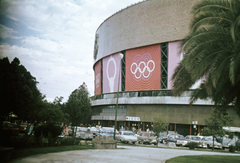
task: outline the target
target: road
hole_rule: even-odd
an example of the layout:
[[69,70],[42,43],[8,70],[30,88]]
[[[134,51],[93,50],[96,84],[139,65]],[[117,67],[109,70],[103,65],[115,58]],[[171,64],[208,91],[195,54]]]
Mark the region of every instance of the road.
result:
[[177,149],[161,148],[144,147],[136,146],[118,146],[118,149],[105,149],[83,150],[78,150],[63,152],[43,154],[35,155],[20,159],[14,160],[13,159],[12,163],[68,163],[72,162],[77,163],[113,163],[111,162],[118,163],[131,163],[135,162],[140,163],[163,163],[167,160],[174,157],[186,155],[229,155],[240,156],[240,154],[235,154],[215,152],[200,151],[188,150]]

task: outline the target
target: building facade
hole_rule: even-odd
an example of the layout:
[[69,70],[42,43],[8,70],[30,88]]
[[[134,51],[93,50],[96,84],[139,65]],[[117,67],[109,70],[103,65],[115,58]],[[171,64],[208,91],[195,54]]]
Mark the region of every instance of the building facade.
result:
[[[93,64],[94,73],[95,95],[91,97],[92,107],[92,114],[91,119],[95,124],[103,126],[114,126],[116,106],[118,103],[117,118],[117,128],[131,129],[133,127],[143,130],[152,130],[154,114],[162,114],[169,125],[167,131],[174,131],[184,135],[195,134],[200,133],[205,124],[204,120],[210,117],[214,103],[210,101],[197,100],[193,105],[189,105],[189,98],[191,94],[191,90],[185,93],[180,97],[172,97],[172,87],[171,78],[175,68],[181,60],[181,56],[179,46],[180,41],[188,34],[190,23],[192,17],[191,12],[192,7],[202,0],[146,0],[138,3],[121,10],[105,20],[98,28],[95,35],[94,56],[94,66]],[[232,109],[228,109],[235,121],[235,126],[240,126],[239,119]],[[192,87],[193,90],[201,81]]]

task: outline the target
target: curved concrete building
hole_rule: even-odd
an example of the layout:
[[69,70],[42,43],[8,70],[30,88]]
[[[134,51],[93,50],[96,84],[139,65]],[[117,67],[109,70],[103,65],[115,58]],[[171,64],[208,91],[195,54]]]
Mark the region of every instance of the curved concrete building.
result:
[[[117,120],[117,128],[124,127],[125,129],[134,127],[138,129],[147,130],[152,130],[153,126],[152,123],[155,114],[162,114],[169,124],[168,130],[174,131],[184,135],[195,134],[200,133],[205,124],[204,119],[209,118],[213,107],[211,101],[206,101],[198,100],[193,105],[189,106],[189,99],[191,91],[187,92],[180,97],[173,97],[171,92],[172,90],[171,77],[181,58],[179,46],[179,42],[188,34],[190,22],[192,17],[191,12],[193,6],[202,0],[146,0],[138,3],[121,10],[105,20],[98,28],[95,35],[94,56],[94,63],[93,67],[95,76],[95,96],[91,97],[92,103],[92,115],[91,119],[97,124],[103,126],[114,126],[115,117],[116,103],[118,103]],[[231,109],[230,112],[234,117],[236,126],[240,126],[239,118]],[[117,102],[117,96],[119,86],[119,97]],[[119,56],[123,57],[121,60]]]

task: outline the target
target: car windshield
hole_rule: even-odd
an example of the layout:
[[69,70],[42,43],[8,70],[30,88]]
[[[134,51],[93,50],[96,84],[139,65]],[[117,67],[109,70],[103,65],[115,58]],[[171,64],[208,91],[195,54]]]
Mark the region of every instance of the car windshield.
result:
[[198,141],[202,139],[199,137],[192,137],[192,140],[197,140]]
[[104,133],[111,134],[115,133],[113,131],[109,130],[103,130],[100,132]]
[[129,132],[123,132],[123,135],[132,135],[133,137],[133,133]]
[[[213,138],[212,137],[208,137],[203,139],[206,141],[213,141]],[[214,137],[214,141],[217,141],[215,139]]]
[[175,138],[180,139],[184,139],[184,136],[180,135],[175,135]]

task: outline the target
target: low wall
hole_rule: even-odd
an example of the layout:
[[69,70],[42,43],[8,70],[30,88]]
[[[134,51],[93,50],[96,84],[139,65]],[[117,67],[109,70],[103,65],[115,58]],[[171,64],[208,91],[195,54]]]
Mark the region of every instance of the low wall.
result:
[[116,147],[116,143],[118,142],[111,137],[103,136],[98,136],[93,140],[94,146],[96,149],[115,149]]

